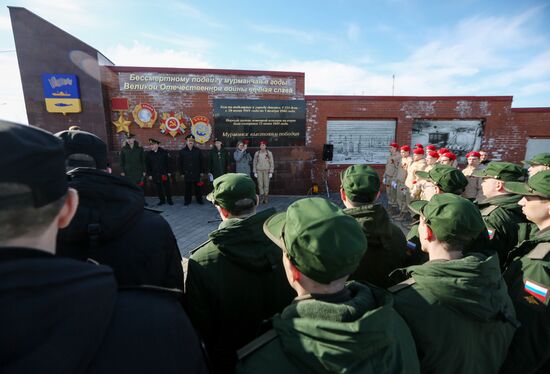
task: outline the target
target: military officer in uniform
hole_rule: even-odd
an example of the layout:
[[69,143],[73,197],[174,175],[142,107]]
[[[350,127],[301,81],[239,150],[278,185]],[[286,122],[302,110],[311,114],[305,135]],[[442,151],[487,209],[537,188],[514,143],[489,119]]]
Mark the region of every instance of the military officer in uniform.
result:
[[531,177],[540,171],[545,170],[550,170],[550,153],[540,153],[531,158],[531,160],[527,161],[523,161],[529,165],[528,173],[530,177]]
[[400,165],[400,155],[398,151],[399,147],[398,143],[391,143],[389,146],[389,154],[384,173],[383,180],[387,194],[388,204],[389,209],[393,209],[394,212],[398,211],[397,202],[396,197],[397,199],[397,175],[398,169]]
[[517,204],[522,196],[509,193],[504,188],[505,182],[514,181],[524,181],[524,170],[518,165],[506,162],[498,162],[494,161],[487,164],[485,168],[474,171],[473,176],[482,178],[481,187],[482,200],[478,200],[477,203],[488,231],[490,242],[490,248],[498,253],[501,266],[503,265],[509,252],[518,243],[518,224],[527,221],[521,210],[521,207]]
[[518,244],[510,253],[506,261],[504,275],[511,296],[521,325],[515,335],[506,361],[502,369],[502,373],[550,373],[550,311],[549,307],[550,293],[550,170],[545,170],[537,173],[525,183],[517,182],[505,182],[505,191],[523,196],[519,203],[525,216],[537,226],[538,230],[531,233],[530,237]]
[[239,351],[240,362],[236,369],[237,373],[355,373],[418,373],[418,363],[411,335],[403,321],[393,309],[391,296],[385,290],[355,282],[346,282],[350,274],[354,273],[367,248],[367,241],[358,223],[335,205],[323,198],[309,198],[295,201],[285,212],[274,215],[264,223],[264,230],[267,236],[281,248],[287,281],[298,295],[292,303],[272,319],[273,328]]
[[167,201],[169,205],[173,205],[170,183],[171,185],[170,177],[171,177],[169,161],[170,157],[169,153],[161,147],[159,147],[160,141],[152,138],[149,139],[150,147],[150,151],[146,152],[146,170],[149,180],[153,181],[159,198],[159,203],[156,205],[164,205]]
[[194,146],[195,138],[193,135],[189,134],[186,138],[186,144],[179,152],[179,167],[181,175],[184,177],[184,185],[185,189],[184,194],[184,205],[189,205],[191,202],[193,188],[195,192],[195,197],[198,204],[203,204],[201,187],[202,165],[202,154],[200,149]]
[[209,164],[209,173],[212,180],[226,173],[228,169],[229,157],[228,153],[223,145],[221,139],[215,138],[214,145],[210,151]]
[[420,214],[419,234],[422,250],[428,253],[430,262],[400,270],[407,280],[390,288],[394,295],[396,308],[408,324],[414,337],[422,371],[426,373],[497,373],[505,358],[514,333],[519,324],[515,318],[514,308],[501,274],[497,257],[469,251],[474,243],[486,230],[480,212],[472,202],[454,194],[442,194],[433,196],[429,202],[420,200],[411,203],[411,208]]
[[145,168],[145,154],[143,148],[135,139],[134,134],[128,134],[126,140],[126,144],[121,148],[120,159],[122,172],[121,175],[126,177],[134,184],[140,184],[146,175]]
[[392,285],[388,276],[394,269],[404,266],[407,253],[406,239],[401,229],[392,223],[384,207],[376,202],[380,194],[380,179],[375,170],[366,165],[352,165],[341,173],[341,183],[340,194],[342,201],[346,208],[343,212],[355,218],[360,225],[369,245],[356,271],[351,275],[350,279],[369,282],[380,287],[386,288]]

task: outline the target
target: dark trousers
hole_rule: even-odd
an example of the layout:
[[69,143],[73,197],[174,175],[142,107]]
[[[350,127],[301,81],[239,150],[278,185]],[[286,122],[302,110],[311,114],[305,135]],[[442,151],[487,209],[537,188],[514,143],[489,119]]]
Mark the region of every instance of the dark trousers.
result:
[[197,186],[196,183],[198,182],[186,181],[185,182],[185,186],[184,199],[185,203],[190,203],[192,199],[192,188],[193,190],[194,188],[195,192],[196,201],[202,203],[202,194],[201,187]]
[[172,201],[171,189],[170,184],[170,178],[168,178],[168,180],[164,182],[160,179],[156,181],[155,182],[156,191],[161,203],[165,203],[167,198],[168,202]]

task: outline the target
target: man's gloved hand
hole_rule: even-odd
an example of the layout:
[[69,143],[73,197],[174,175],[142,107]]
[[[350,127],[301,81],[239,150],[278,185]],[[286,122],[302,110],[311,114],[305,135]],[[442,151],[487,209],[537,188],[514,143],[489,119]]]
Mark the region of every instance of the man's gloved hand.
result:
[[273,174],[272,173],[268,173],[270,174],[268,175],[270,179],[272,178]]

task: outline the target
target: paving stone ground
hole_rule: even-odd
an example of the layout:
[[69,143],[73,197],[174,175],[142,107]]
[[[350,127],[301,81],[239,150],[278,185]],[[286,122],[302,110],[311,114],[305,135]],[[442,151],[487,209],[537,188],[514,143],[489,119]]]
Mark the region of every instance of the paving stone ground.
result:
[[[174,205],[170,206],[166,204],[160,207],[155,206],[159,199],[152,197],[147,197],[147,201],[150,207],[159,210],[164,218],[169,222],[176,237],[182,256],[188,257],[190,251],[207,240],[209,233],[217,229],[220,222],[220,218],[217,211],[213,205],[204,199],[204,204],[200,205],[193,201],[190,205],[184,206],[183,196],[176,196],[174,199]],[[258,211],[273,207],[278,211],[284,211],[291,204],[295,201],[305,197],[306,196],[270,196],[270,200],[268,204],[262,204],[258,207]],[[339,194],[332,193],[330,200],[343,208],[343,205],[340,200]],[[386,200],[384,194],[380,199],[381,203],[385,204]],[[320,195],[322,198],[327,196]]]

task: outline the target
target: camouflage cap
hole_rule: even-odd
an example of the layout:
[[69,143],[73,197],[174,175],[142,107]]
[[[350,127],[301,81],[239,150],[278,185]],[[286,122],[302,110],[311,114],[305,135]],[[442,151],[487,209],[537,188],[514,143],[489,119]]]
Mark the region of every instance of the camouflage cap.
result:
[[374,199],[374,195],[380,191],[380,179],[376,171],[369,166],[365,165],[352,165],[340,173],[341,183],[347,198],[354,202],[364,203],[365,202],[370,202]]
[[446,193],[444,194],[434,195],[430,201],[419,200],[411,203],[410,209],[424,217],[426,223],[435,234],[438,240],[444,242],[451,240],[456,240],[464,242],[466,244],[479,237],[485,229],[485,225],[480,212],[478,208],[470,201],[457,195]]
[[254,182],[248,175],[240,173],[228,173],[216,178],[213,182],[213,191],[207,195],[207,200],[212,202],[217,205],[231,211],[236,207],[235,203],[240,200],[247,199],[251,199],[256,203],[256,187]]
[[492,161],[487,164],[487,167],[479,170],[476,170],[471,174],[476,177],[487,178],[491,178],[498,179],[504,181],[520,181],[524,179],[525,175],[525,170],[519,165],[507,162],[500,162]]
[[518,182],[505,182],[504,189],[508,192],[520,195],[535,196],[539,196],[545,199],[550,199],[550,170],[544,170],[536,174],[528,179],[526,183]]
[[416,175],[421,178],[432,182],[441,188],[442,191],[448,193],[453,193],[463,189],[468,185],[468,180],[461,171],[451,166],[441,164],[437,164],[429,171],[417,171]]
[[531,165],[541,165],[550,166],[550,152],[545,152],[547,153],[541,153],[534,156],[528,161],[524,161],[524,163]]
[[275,243],[286,252],[289,259],[300,272],[319,283],[326,284],[350,274],[355,271],[367,248],[367,240],[356,220],[352,217],[346,214],[334,204],[323,198],[305,198],[297,201],[290,205],[286,211],[274,215],[265,222],[263,227],[266,235]]

